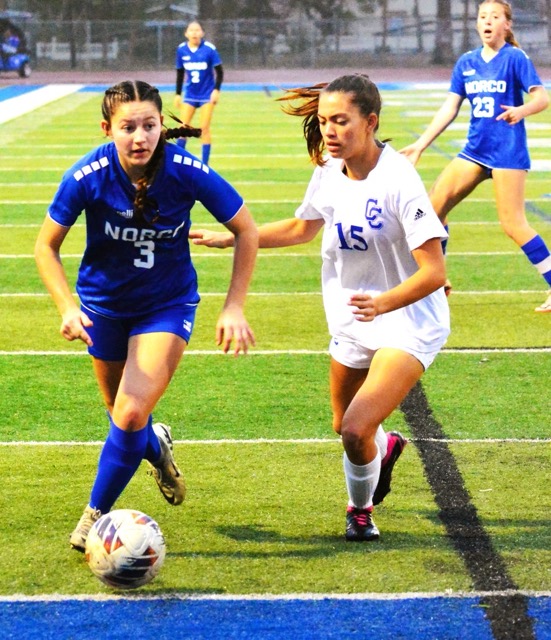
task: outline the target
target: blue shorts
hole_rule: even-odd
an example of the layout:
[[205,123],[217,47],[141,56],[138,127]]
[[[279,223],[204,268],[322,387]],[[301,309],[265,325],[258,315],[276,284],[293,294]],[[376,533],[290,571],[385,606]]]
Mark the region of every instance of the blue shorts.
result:
[[88,348],[88,353],[99,359],[109,361],[121,361],[126,360],[128,351],[128,341],[131,336],[148,333],[163,332],[178,335],[188,343],[190,339],[197,309],[197,305],[177,305],[169,307],[144,315],[127,318],[112,318],[97,313],[82,305],[81,309],[93,321],[93,326],[85,328],[93,341],[93,346]]
[[480,162],[467,155],[462,151],[458,153],[457,157],[468,161],[481,167],[485,172],[488,178],[492,178],[492,174],[493,168],[483,164]]
[[197,109],[210,102],[210,98],[205,99],[201,100],[188,99],[184,98],[183,102],[191,106],[196,109]]

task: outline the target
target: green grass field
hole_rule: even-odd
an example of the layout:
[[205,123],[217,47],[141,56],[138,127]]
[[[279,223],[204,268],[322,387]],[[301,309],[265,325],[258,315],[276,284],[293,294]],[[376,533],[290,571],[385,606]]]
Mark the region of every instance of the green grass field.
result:
[[[186,475],[189,497],[180,509],[166,505],[143,465],[117,504],[146,511],[158,521],[167,539],[168,556],[159,577],[141,591],[153,594],[352,593],[467,592],[473,589],[472,577],[446,534],[414,440],[396,466],[392,493],[375,513],[382,539],[373,545],[347,545],[343,540],[345,495],[341,445],[332,433],[328,393],[328,338],[319,292],[319,239],[307,246],[261,252],[246,309],[258,344],[248,357],[221,356],[214,342],[214,327],[228,281],[232,253],[197,248],[194,252],[203,298],[190,348],[154,417],[173,426],[177,457]],[[87,501],[107,423],[84,346],[61,340],[58,314],[38,278],[32,255],[36,234],[63,172],[79,157],[104,140],[99,127],[101,93],[79,92],[0,126],[0,381],[0,474],[3,480],[0,496],[0,594],[93,594],[110,592],[88,570],[81,555],[69,550],[68,536]],[[539,592],[551,591],[550,461],[548,389],[551,345],[551,317],[532,312],[545,298],[544,282],[498,226],[491,184],[484,184],[452,214],[448,266],[454,291],[450,299],[452,331],[448,344],[422,381],[434,417],[442,426],[478,516],[519,590]],[[274,95],[226,91],[214,115],[212,165],[243,194],[258,224],[294,215],[311,173],[299,121],[281,113]],[[399,149],[420,133],[445,95],[440,91],[385,91],[380,135]],[[548,172],[532,171],[527,180],[529,220],[551,246],[551,198]],[[451,128],[425,153],[418,167],[427,187],[458,149],[467,129]],[[84,240],[84,226],[77,225],[62,249],[69,277],[74,281]],[[546,160],[551,134],[547,114],[530,119],[535,126],[532,160]],[[397,411],[386,425],[412,436],[405,418]],[[199,205],[193,217],[196,225],[215,224]],[[200,151],[193,140],[189,150]]]

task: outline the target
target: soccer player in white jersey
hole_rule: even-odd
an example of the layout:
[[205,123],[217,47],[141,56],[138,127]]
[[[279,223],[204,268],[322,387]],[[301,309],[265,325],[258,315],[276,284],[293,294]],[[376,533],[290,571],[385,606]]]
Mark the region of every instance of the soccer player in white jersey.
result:
[[[471,103],[471,116],[467,142],[461,152],[448,164],[429,191],[431,201],[441,220],[445,222],[450,211],[486,179],[492,178],[499,220],[503,230],[522,250],[543,277],[548,287],[551,287],[551,254],[543,239],[528,223],[525,212],[525,183],[530,164],[524,118],[548,108],[549,97],[530,59],[518,45],[512,31],[512,12],[510,4],[504,0],[490,0],[479,4],[477,27],[482,46],[461,56],[454,67],[449,94],[429,125],[417,141],[401,150],[415,165],[421,154],[456,117],[465,98]],[[551,289],[544,303],[536,308],[536,312],[551,312]],[[529,94],[530,99],[524,104],[523,93]]]
[[[200,130],[187,127],[163,130],[162,102],[158,90],[145,82],[124,81],[106,90],[102,107],[102,129],[113,140],[88,153],[65,174],[47,214],[36,243],[35,254],[39,272],[62,317],[61,334],[66,340],[83,340],[92,358],[94,372],[107,409],[110,430],[100,456],[89,503],[70,538],[71,547],[84,552],[87,535],[94,522],[111,508],[145,458],[162,494],[169,503],[178,506],[184,499],[186,485],[173,457],[170,427],[153,421],[152,412],[166,389],[190,340],[199,299],[196,273],[191,261],[188,235],[191,209],[197,200],[235,236],[234,266],[226,300],[216,326],[217,341],[225,352],[244,353],[255,338],[242,311],[258,245],[256,227],[242,198],[226,181],[192,155],[166,139],[200,134]],[[86,245],[77,280],[78,305],[69,286],[60,257],[60,249],[71,228],[84,210],[86,226]]]
[[[195,111],[200,108],[200,121],[203,163],[208,165],[210,157],[212,140],[211,131],[211,124],[214,108],[219,100],[221,87],[223,80],[223,70],[222,61],[216,47],[204,38],[205,34],[200,23],[194,20],[187,27],[185,33],[186,41],[177,46],[175,64],[177,76],[174,104],[181,114],[181,119],[184,124],[191,124]],[[178,141],[179,145],[185,147],[185,137]],[[182,102],[182,85],[184,89],[184,97]]]
[[[381,502],[390,490],[391,471],[407,441],[398,433],[385,434],[381,424],[405,398],[444,344],[449,333],[449,311],[444,291],[445,265],[441,241],[447,234],[433,209],[421,179],[407,159],[377,138],[381,100],[377,87],[366,75],[344,75],[327,84],[289,91],[285,99],[301,101],[297,107],[288,102],[287,113],[304,117],[304,131],[309,155],[317,166],[295,217],[259,227],[259,246],[266,248],[289,246],[311,241],[323,227],[322,252],[322,282],[323,298],[331,339],[330,388],[334,430],[341,435],[344,448],[344,471],[349,498],[346,520],[346,539],[350,541],[376,540],[380,534],[372,518],[373,505]],[[189,233],[193,243],[222,248],[234,244],[230,234],[199,230]]]

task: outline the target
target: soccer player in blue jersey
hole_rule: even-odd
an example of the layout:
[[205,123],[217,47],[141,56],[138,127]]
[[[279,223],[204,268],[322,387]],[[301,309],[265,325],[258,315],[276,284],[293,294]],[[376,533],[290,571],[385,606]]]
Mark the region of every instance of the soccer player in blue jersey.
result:
[[[547,109],[549,97],[531,61],[515,40],[512,30],[512,12],[510,4],[504,0],[486,0],[479,5],[477,28],[483,46],[461,55],[454,68],[448,97],[418,141],[400,150],[415,164],[422,153],[455,118],[465,97],[471,102],[471,117],[467,142],[462,150],[441,173],[430,191],[431,202],[442,221],[446,220],[448,213],[483,181],[492,178],[499,220],[503,230],[523,251],[551,289],[551,255],[543,239],[528,223],[525,212],[525,183],[530,164],[524,118]],[[534,310],[538,312],[551,312],[551,290],[546,301]],[[523,93],[529,94],[530,99],[524,104]]]
[[[209,163],[211,148],[211,122],[215,105],[218,103],[223,77],[223,68],[220,56],[215,46],[211,42],[204,40],[204,31],[199,22],[195,21],[188,24],[185,34],[187,41],[180,44],[176,51],[176,70],[177,74],[174,106],[180,110],[181,119],[184,124],[190,125],[196,109],[200,109],[200,121],[202,149],[202,158],[204,165]],[[178,144],[185,147],[185,138],[179,140]],[[184,97],[182,102],[182,85],[184,89]]]
[[[142,81],[125,81],[108,89],[104,95],[102,129],[112,140],[87,154],[66,173],[51,204],[36,242],[35,254],[39,272],[62,317],[61,335],[68,340],[82,339],[92,357],[93,367],[108,413],[109,429],[88,504],[69,541],[73,548],[84,552],[87,535],[94,522],[111,508],[144,459],[150,463],[151,472],[168,503],[180,505],[186,492],[183,477],[174,459],[170,427],[152,421],[152,411],[167,388],[190,339],[199,298],[196,273],[191,260],[188,238],[191,208],[197,200],[235,236],[234,264],[226,300],[216,326],[216,337],[224,352],[245,353],[255,338],[242,310],[258,247],[258,231],[242,198],[225,180],[192,155],[166,139],[201,134],[191,127],[163,130],[162,102],[157,89]],[[61,262],[60,249],[71,228],[84,210],[87,238],[76,286],[81,305],[76,303]]]

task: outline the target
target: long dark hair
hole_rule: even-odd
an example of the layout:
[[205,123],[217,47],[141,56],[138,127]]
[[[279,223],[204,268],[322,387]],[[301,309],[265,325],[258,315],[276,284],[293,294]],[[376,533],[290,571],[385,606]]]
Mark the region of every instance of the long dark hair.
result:
[[[157,220],[158,213],[156,204],[147,198],[147,188],[153,179],[164,155],[164,148],[167,140],[185,137],[201,137],[201,130],[187,125],[183,125],[179,127],[162,130],[157,146],[145,168],[143,176],[138,180],[134,202],[134,220],[143,226],[148,226]],[[157,88],[143,81],[123,81],[109,88],[105,92],[102,104],[102,116],[110,124],[113,116],[121,104],[131,102],[141,102],[150,101],[155,105],[160,115],[162,111],[162,100]],[[146,211],[152,210],[151,220],[147,220]]]
[[[290,89],[278,100],[289,102],[283,108],[284,112],[291,115],[303,117],[303,129],[309,155],[312,161],[319,166],[323,166],[324,143],[317,116],[320,94],[338,92],[350,94],[352,103],[358,106],[361,114],[366,117],[373,113],[379,118],[382,102],[378,88],[366,74],[342,75],[329,83],[321,83],[308,87]],[[296,105],[292,105],[289,101],[301,101]]]

